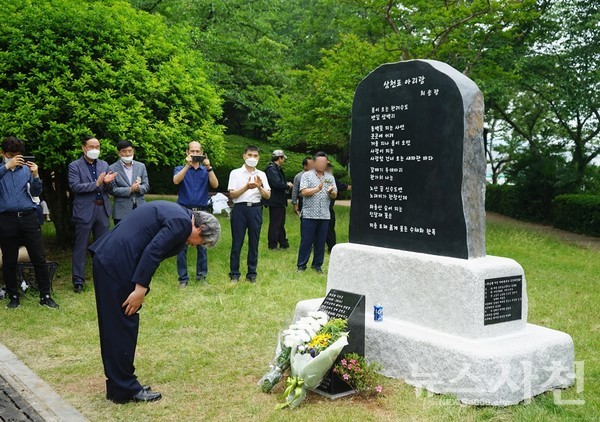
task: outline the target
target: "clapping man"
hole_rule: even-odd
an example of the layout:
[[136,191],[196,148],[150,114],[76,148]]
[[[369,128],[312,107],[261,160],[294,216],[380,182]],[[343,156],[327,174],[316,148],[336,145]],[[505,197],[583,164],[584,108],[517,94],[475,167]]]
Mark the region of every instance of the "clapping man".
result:
[[68,180],[70,188],[74,196],[72,218],[75,225],[75,240],[72,258],[72,280],[75,293],[81,293],[84,287],[86,258],[90,232],[96,240],[108,231],[109,227],[111,211],[109,199],[109,190],[111,182],[115,179],[116,173],[110,171],[107,161],[99,159],[100,151],[100,142],[95,136],[84,136],[82,140],[81,148],[83,153],[79,159],[70,163],[68,167]]
[[147,193],[150,187],[146,168],[144,164],[138,161],[134,160],[134,149],[133,144],[128,140],[117,142],[117,150],[120,160],[110,165],[109,170],[117,175],[110,185],[110,192],[114,198],[112,217],[115,225],[119,224],[121,220],[134,209],[145,203],[145,193]]
[[261,200],[270,198],[271,192],[265,172],[256,169],[260,157],[259,150],[256,146],[247,146],[243,155],[244,163],[241,168],[232,170],[229,178],[228,189],[234,204],[231,216],[232,245],[230,255],[230,271],[229,275],[232,282],[238,282],[241,275],[240,270],[240,256],[245,236],[247,231],[249,240],[248,251],[246,280],[252,283],[256,282],[257,273],[258,251],[259,241],[262,224],[262,208]]
[[305,271],[312,251],[313,250],[312,268],[318,273],[322,273],[322,265],[324,261],[325,245],[329,225],[330,215],[329,206],[331,201],[337,197],[337,190],[333,175],[326,172],[328,160],[327,155],[323,152],[318,152],[314,158],[314,169],[303,174],[300,184],[300,192],[303,198],[303,207],[301,213],[301,241],[298,256],[297,265],[299,273]]

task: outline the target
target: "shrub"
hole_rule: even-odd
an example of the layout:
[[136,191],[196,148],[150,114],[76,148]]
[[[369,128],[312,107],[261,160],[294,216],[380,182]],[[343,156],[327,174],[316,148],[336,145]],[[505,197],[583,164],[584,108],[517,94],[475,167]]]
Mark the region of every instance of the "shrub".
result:
[[553,223],[554,227],[574,232],[592,236],[600,236],[600,195],[580,194],[568,194],[557,196],[553,202]]

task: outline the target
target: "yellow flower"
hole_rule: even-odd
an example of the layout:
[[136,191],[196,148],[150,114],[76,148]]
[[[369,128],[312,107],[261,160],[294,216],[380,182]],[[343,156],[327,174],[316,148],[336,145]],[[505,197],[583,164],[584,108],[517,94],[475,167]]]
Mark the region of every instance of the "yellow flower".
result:
[[309,348],[321,347],[326,348],[329,344],[329,340],[331,339],[331,335],[329,334],[316,334],[312,339],[308,345]]

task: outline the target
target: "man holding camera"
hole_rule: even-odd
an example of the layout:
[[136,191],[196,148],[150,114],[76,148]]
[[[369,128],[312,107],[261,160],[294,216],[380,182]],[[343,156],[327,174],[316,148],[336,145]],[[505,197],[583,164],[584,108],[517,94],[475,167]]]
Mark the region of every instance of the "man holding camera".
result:
[[[174,170],[173,183],[179,187],[177,203],[186,208],[192,211],[206,211],[208,208],[209,198],[208,194],[209,186],[213,189],[217,188],[219,183],[207,155],[204,154],[201,144],[195,141],[191,141],[188,145],[186,152],[186,158],[185,165],[177,166]],[[197,245],[196,280],[201,281],[204,285],[208,285],[206,279],[208,271],[207,251],[203,245]],[[179,286],[183,288],[187,287],[189,280],[187,268],[187,244],[177,256],[177,265]]]
[[33,161],[33,157],[24,157],[25,147],[23,141],[15,137],[7,137],[1,144],[3,161],[0,165],[0,246],[2,253],[3,275],[9,299],[8,309],[18,308],[20,304],[18,293],[17,270],[18,252],[21,245],[25,245],[34,268],[35,278],[40,291],[40,305],[52,308],[59,307],[50,296],[50,283],[47,263],[45,258],[43,238],[37,214],[37,204],[33,201],[32,196],[39,196],[42,191],[42,184],[38,172],[38,167]]

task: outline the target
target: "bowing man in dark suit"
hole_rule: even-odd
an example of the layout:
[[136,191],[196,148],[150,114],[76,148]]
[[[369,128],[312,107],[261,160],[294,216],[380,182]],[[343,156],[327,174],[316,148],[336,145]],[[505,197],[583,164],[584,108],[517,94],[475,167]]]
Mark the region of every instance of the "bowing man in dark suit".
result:
[[160,393],[151,391],[149,387],[142,387],[134,373],[134,360],[139,324],[139,310],[148,291],[151,279],[162,260],[175,255],[186,245],[214,246],[220,237],[220,226],[216,218],[208,213],[188,210],[175,203],[164,201],[154,201],[138,207],[122,219],[119,225],[99,239],[89,248],[93,255],[93,273],[98,316],[101,352],[106,377],[107,399],[120,403],[135,401],[153,401],[161,398]]

